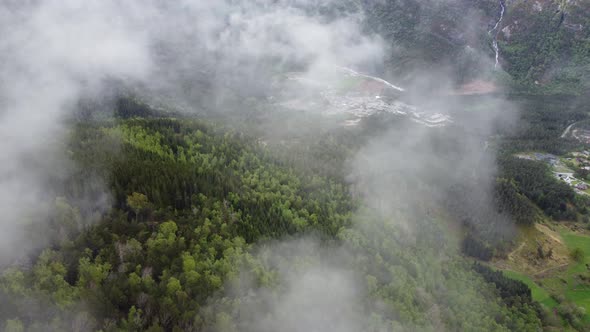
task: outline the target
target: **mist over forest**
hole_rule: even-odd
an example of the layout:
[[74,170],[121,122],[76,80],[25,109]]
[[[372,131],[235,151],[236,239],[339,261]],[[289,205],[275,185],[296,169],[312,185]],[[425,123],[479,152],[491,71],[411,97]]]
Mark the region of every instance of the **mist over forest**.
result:
[[170,2],[155,0],[4,0],[0,5],[0,149],[0,331],[498,331],[584,331],[590,327],[590,225],[588,88],[590,7],[582,1],[466,0],[185,0]]

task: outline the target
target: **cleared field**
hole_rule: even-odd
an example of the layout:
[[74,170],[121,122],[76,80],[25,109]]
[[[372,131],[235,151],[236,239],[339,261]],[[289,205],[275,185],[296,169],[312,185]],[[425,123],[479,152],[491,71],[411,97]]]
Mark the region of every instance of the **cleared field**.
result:
[[[520,229],[520,246],[503,261],[496,262],[495,266],[501,268],[505,276],[521,281],[528,285],[531,290],[533,299],[549,308],[554,308],[560,305],[561,301],[574,303],[578,306],[584,308],[586,312],[584,322],[590,322],[590,236],[583,234],[585,225],[571,227],[562,223],[553,223],[551,224],[538,224],[534,227]],[[537,243],[544,243],[554,249],[553,266],[541,268],[528,261],[536,249]],[[570,257],[570,253],[577,248],[582,253],[576,261]]]
[[533,299],[541,303],[550,308],[555,307],[558,303],[550,296],[549,292],[535,283],[530,277],[520,273],[512,271],[503,271],[504,275],[510,278],[524,282],[530,288],[532,293]]
[[590,262],[590,237],[569,232],[570,233],[563,233],[562,237],[570,250],[579,249],[585,254],[582,260],[578,262],[573,262],[571,266],[568,268],[563,277],[567,282],[567,288],[565,292],[565,297],[570,300],[573,301],[580,306],[586,308],[587,316],[590,311],[590,282],[584,280],[579,276],[588,275],[589,270],[587,266]]

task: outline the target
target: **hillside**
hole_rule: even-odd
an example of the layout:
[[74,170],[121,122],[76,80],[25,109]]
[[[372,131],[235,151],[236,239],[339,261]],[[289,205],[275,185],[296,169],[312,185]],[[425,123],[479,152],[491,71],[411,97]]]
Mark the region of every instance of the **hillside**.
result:
[[[345,180],[338,177],[310,173],[297,162],[287,161],[270,146],[265,148],[245,133],[234,132],[193,119],[156,118],[77,123],[66,146],[80,167],[64,182],[50,210],[54,213],[46,233],[51,243],[27,264],[24,256],[19,266],[4,271],[0,280],[1,309],[8,319],[3,323],[8,330],[22,328],[32,331],[83,329],[173,331],[272,331],[285,322],[285,312],[272,308],[275,302],[287,310],[304,310],[307,301],[321,301],[323,317],[301,316],[303,321],[290,323],[289,331],[301,331],[300,323],[329,328],[336,326],[355,331],[379,331],[383,329],[453,329],[536,330],[540,327],[539,308],[531,299],[530,292],[518,297],[512,288],[503,288],[502,280],[485,281],[471,268],[471,264],[453,251],[454,235],[446,231],[439,216],[426,220],[415,219],[421,236],[409,242],[402,221],[384,221],[370,209],[357,209],[360,202],[349,194]],[[107,180],[114,206],[93,225],[86,224],[88,212],[73,204],[78,192],[90,194],[100,189],[93,180],[98,176]],[[297,146],[298,161],[307,160],[329,170],[329,156],[314,158]],[[349,318],[333,326],[344,309]],[[334,132],[331,139],[341,139]],[[117,153],[110,148],[118,144]]]
[[589,17],[590,5],[583,1],[564,1],[552,0],[530,1],[521,0],[501,1],[491,0],[465,1],[461,0],[435,1],[408,1],[368,2],[367,7],[369,25],[393,45],[389,65],[395,77],[412,73],[430,66],[445,65],[449,66],[460,84],[477,78],[506,80],[504,76],[495,73],[494,59],[495,55],[494,40],[498,40],[498,68],[509,74],[515,87],[522,91],[530,91],[556,93],[581,93],[587,88],[589,48],[588,41],[590,27]]
[[588,41],[590,34],[590,23],[589,19],[590,5],[583,1],[507,1],[508,11],[499,36],[499,43],[502,49],[502,56],[506,69],[517,81],[531,83],[544,89],[565,93],[583,91],[588,87],[588,75],[590,48]]
[[200,0],[178,2],[154,0],[91,0],[85,1],[9,0],[0,2],[0,74],[0,229],[0,331],[302,332],[471,331],[586,331],[590,329],[590,76],[590,4],[585,0]]

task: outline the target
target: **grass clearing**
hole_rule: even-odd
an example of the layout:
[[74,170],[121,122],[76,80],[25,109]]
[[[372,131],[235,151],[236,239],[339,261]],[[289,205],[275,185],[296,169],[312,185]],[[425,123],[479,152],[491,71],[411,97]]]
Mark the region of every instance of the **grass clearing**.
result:
[[550,295],[548,291],[536,284],[530,277],[520,273],[513,271],[505,270],[507,271],[503,271],[504,275],[510,278],[524,282],[531,290],[533,299],[550,308],[557,306],[558,304]]
[[[533,299],[549,308],[559,307],[560,298],[566,302],[572,302],[586,310],[584,321],[590,324],[590,267],[590,236],[581,233],[580,230],[562,223],[552,223],[550,224],[539,224],[535,228],[521,229],[521,236],[520,241],[527,244],[511,258],[502,263],[503,272],[507,277],[521,281],[528,285],[531,290]],[[554,255],[560,255],[559,265],[554,268],[546,268],[550,271],[541,273],[526,265],[526,257],[532,252],[534,244],[542,238],[541,232],[545,237],[543,241],[551,240],[550,245],[554,250]],[[570,257],[570,253],[577,248],[581,254],[578,262]]]
[[569,249],[572,250],[578,248],[583,252],[584,256],[581,260],[577,262],[573,261],[566,271],[561,277],[567,281],[567,286],[564,294],[566,299],[573,301],[578,305],[586,309],[586,320],[590,320],[590,283],[579,278],[582,276],[589,276],[588,272],[589,270],[587,266],[590,262],[590,237],[574,233],[570,231],[563,231],[561,235]]

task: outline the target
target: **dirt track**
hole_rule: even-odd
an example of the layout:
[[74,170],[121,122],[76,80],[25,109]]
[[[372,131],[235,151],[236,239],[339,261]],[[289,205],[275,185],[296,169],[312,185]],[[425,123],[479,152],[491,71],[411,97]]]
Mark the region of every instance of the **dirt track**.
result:
[[561,138],[565,138],[569,133],[571,129],[577,122],[570,124],[564,131],[560,137]]
[[547,226],[540,224],[536,223],[535,226],[535,228],[549,237],[554,240],[561,244],[563,244],[562,240],[558,236],[554,234],[556,232],[551,231]]

